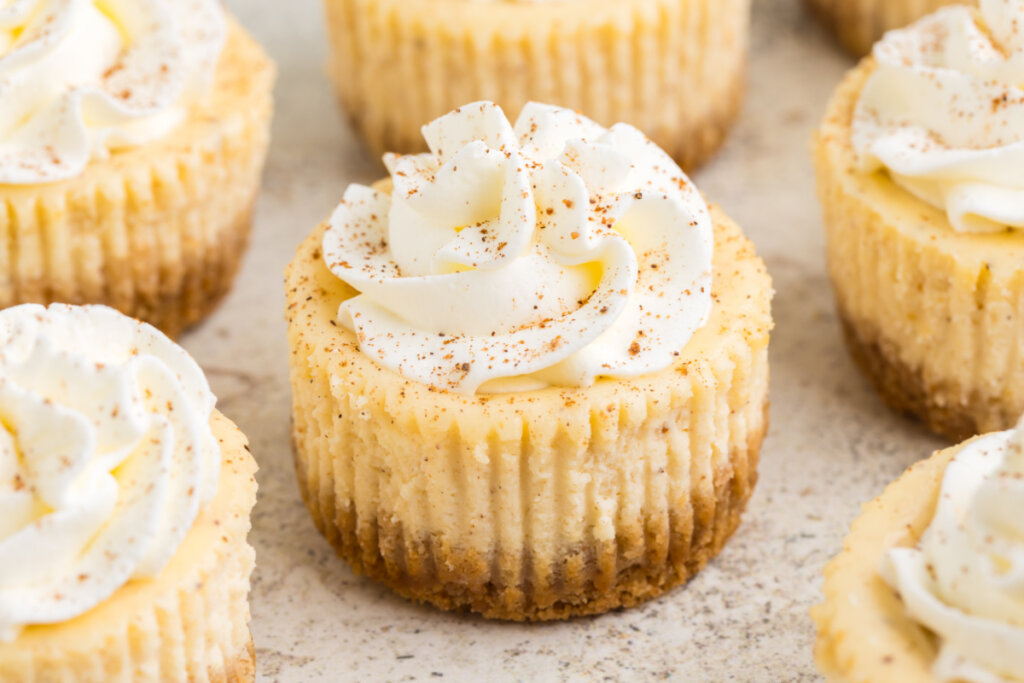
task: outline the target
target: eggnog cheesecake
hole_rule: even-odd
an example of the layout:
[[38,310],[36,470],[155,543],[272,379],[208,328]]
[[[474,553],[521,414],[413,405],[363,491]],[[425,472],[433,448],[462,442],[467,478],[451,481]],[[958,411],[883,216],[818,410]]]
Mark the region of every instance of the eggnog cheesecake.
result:
[[944,6],[955,4],[967,4],[978,5],[977,0],[804,0],[808,6],[847,51],[858,57],[868,54],[875,43],[888,31],[901,28]]
[[491,99],[508,111],[518,111],[530,100],[547,102],[582,111],[605,126],[623,120],[641,129],[688,170],[699,166],[720,146],[738,113],[743,94],[749,36],[750,0],[324,0],[331,55],[328,68],[346,115],[374,153],[426,151],[419,127],[466,102]]
[[890,33],[840,85],[817,136],[815,153],[819,194],[824,206],[828,264],[846,337],[855,359],[890,405],[920,417],[933,430],[954,439],[1010,427],[1024,409],[1024,180],[1024,1],[986,0],[979,10],[963,7],[946,8],[902,31]]
[[911,468],[866,507],[853,525],[842,551],[825,569],[824,603],[812,610],[818,629],[816,659],[829,683],[898,681],[905,683],[1018,683],[1024,680],[1024,603],[1020,600],[1024,574],[1024,531],[1020,512],[1024,504],[1024,420],[1014,430],[989,434],[937,453]]
[[637,604],[686,581],[718,553],[736,528],[755,482],[759,449],[766,427],[771,284],[761,261],[735,224],[707,203],[675,163],[637,129],[621,123],[607,129],[568,109],[529,103],[513,126],[496,104],[484,102],[464,106],[423,127],[430,153],[385,158],[391,178],[373,187],[352,185],[332,217],[302,244],[286,275],[296,468],[302,495],[319,529],[353,568],[416,600],[513,621],[558,619]]
[[0,308],[27,302],[102,303],[176,334],[211,311],[230,287],[246,245],[268,141],[274,68],[262,49],[230,18],[217,0],[130,0],[126,2],[22,0],[0,9]]
[[105,306],[24,305],[0,311],[0,683],[146,683],[253,682],[254,656],[249,628],[248,591],[255,555],[246,540],[256,493],[255,466],[241,431],[214,409],[215,400],[199,367],[186,352],[153,327],[131,319]]

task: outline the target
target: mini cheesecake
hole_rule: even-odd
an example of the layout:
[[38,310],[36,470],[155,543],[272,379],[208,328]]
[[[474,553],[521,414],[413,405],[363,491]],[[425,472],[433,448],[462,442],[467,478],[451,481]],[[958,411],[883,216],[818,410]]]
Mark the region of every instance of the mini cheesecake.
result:
[[621,120],[640,128],[687,170],[700,166],[719,148],[737,116],[744,93],[750,18],[750,0],[557,0],[544,2],[511,0],[324,0],[331,55],[328,68],[346,116],[374,153],[424,151],[421,125],[467,102],[490,100],[515,113],[532,99],[581,111],[606,126]]

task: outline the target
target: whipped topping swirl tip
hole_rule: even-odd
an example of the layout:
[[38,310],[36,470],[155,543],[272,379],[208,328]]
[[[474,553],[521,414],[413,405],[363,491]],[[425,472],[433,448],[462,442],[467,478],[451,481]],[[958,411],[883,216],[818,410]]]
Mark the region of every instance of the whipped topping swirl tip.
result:
[[571,110],[530,103],[512,127],[498,106],[484,101],[459,108],[422,128],[430,153],[384,158],[394,185],[390,194],[362,186],[350,185],[323,238],[323,257],[330,270],[360,293],[342,304],[338,320],[356,332],[361,350],[379,364],[415,381],[461,393],[526,390],[548,386],[589,386],[599,377],[630,378],[669,367],[694,332],[706,322],[711,304],[712,223],[704,200],[673,160],[635,128],[620,123],[607,130]]
[[987,233],[1024,228],[1024,4],[1024,0],[980,0],[980,10],[964,6],[945,7],[905,29],[890,32],[873,49],[877,66],[864,86],[854,114],[852,142],[864,171],[886,168],[894,181],[922,200],[946,212],[952,228],[958,232]]

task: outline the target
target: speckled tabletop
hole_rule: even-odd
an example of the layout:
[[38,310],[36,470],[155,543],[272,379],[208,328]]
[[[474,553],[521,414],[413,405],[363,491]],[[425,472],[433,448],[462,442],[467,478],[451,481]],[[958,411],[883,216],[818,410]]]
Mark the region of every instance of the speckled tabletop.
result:
[[772,430],[762,452],[759,485],[741,528],[720,556],[686,587],[636,609],[559,624],[513,625],[446,613],[411,604],[349,571],[315,529],[300,499],[292,470],[282,273],[298,242],[332,211],[348,182],[372,182],[383,168],[361,148],[339,114],[324,74],[326,47],[318,0],[228,0],[227,4],[267,48],[280,67],[274,134],[250,252],[234,291],[216,314],[182,340],[207,371],[222,410],[246,431],[260,466],[260,493],[250,538],[258,554],[251,601],[260,682],[453,680],[559,680],[818,681],[812,658],[813,629],[807,610],[819,598],[822,565],[836,552],[861,503],[875,496],[910,463],[942,444],[916,425],[888,412],[853,368],[842,344],[823,263],[823,239],[808,152],[809,138],[832,88],[852,62],[831,45],[794,0],[755,0],[749,95],[738,127],[719,157],[693,177],[701,188],[743,226],[767,263],[777,290],[772,344]]

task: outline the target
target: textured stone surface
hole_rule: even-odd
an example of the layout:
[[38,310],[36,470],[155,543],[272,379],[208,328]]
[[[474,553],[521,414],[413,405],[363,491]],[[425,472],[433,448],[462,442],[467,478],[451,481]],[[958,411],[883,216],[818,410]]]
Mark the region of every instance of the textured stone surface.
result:
[[720,556],[686,587],[633,610],[559,624],[511,625],[446,614],[406,602],[373,582],[354,576],[314,528],[300,498],[291,465],[282,271],[300,240],[331,212],[348,182],[372,182],[384,169],[359,146],[340,116],[322,68],[327,54],[317,0],[228,0],[228,4],[271,53],[280,65],[274,135],[252,243],[235,289],[218,311],[182,340],[207,371],[223,411],[247,433],[259,464],[261,489],[251,538],[258,555],[251,602],[260,681],[287,683],[354,680],[603,680],[818,681],[812,660],[813,629],[806,609],[819,598],[822,565],[836,552],[860,504],[876,495],[911,462],[943,444],[918,426],[888,412],[857,373],[843,346],[823,265],[823,241],[807,146],[831,90],[852,63],[833,47],[795,0],[756,0],[749,96],[738,128],[718,158],[694,176],[700,187],[742,225],[768,263],[777,291],[772,349],[772,430],[762,453],[759,483],[742,527]]

